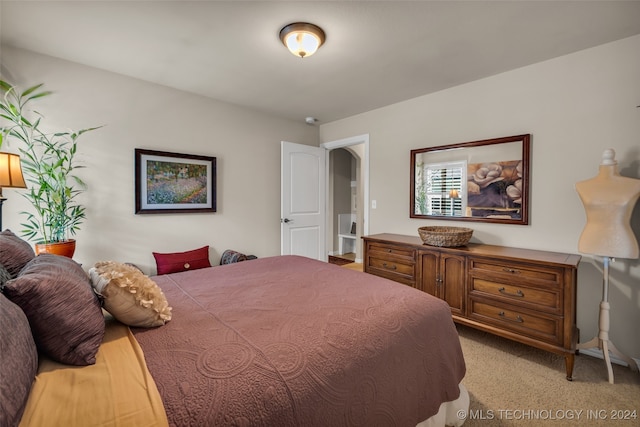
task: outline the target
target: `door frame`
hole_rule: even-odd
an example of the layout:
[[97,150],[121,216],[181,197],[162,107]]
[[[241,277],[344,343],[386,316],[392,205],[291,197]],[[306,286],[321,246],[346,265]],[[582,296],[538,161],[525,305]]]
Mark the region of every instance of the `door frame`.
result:
[[[369,200],[369,133],[323,143],[319,146],[329,151],[335,149],[364,144],[364,157],[361,161],[361,170],[363,181],[362,185],[363,191],[363,223],[361,236],[365,236],[369,234],[370,201]],[[333,247],[333,234],[328,230],[327,219],[334,213],[329,211],[329,202],[328,204],[330,190],[329,182],[330,178],[329,174],[330,160],[330,156],[327,156],[326,169],[326,197],[327,203],[325,203],[325,230],[326,248]]]

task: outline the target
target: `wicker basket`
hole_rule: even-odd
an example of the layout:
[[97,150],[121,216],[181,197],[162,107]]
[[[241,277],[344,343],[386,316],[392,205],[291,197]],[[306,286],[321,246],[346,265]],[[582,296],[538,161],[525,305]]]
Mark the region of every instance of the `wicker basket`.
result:
[[459,227],[434,226],[426,226],[418,228],[419,234],[424,243],[428,245],[442,247],[452,247],[463,246],[467,244],[471,238],[474,229]]

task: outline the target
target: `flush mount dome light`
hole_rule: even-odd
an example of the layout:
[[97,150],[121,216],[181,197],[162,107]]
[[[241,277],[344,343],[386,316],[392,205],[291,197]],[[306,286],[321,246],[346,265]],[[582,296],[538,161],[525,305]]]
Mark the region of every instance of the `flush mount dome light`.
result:
[[289,50],[293,54],[301,58],[307,57],[313,55],[317,50],[325,41],[325,33],[320,27],[309,23],[298,22],[289,24],[282,28],[279,35],[282,42]]

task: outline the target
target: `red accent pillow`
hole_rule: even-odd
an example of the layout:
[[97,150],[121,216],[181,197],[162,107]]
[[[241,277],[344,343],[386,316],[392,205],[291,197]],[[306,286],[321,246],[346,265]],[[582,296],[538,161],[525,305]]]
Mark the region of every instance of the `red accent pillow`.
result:
[[190,251],[173,253],[161,253],[151,252],[156,260],[157,272],[158,275],[167,274],[178,272],[211,267],[209,259],[209,246],[204,246],[204,247]]

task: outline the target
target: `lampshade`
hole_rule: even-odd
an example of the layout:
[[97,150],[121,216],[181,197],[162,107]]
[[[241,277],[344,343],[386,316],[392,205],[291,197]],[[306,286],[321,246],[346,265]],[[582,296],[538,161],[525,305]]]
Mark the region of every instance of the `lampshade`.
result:
[[459,197],[459,193],[458,193],[457,189],[451,189],[449,193],[449,197],[452,198],[457,198]]
[[309,23],[298,22],[289,24],[284,27],[280,30],[280,38],[283,44],[289,49],[291,53],[302,58],[313,55],[317,50],[325,41],[325,33],[320,27]]
[[7,188],[26,188],[26,185],[21,168],[20,157],[16,154],[0,152],[0,188],[4,187]]

